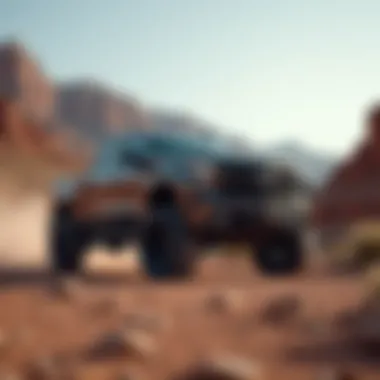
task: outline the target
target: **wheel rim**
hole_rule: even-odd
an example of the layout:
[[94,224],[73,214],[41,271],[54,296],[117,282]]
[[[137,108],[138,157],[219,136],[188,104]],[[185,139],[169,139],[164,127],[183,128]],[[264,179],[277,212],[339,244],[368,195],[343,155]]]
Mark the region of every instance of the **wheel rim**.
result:
[[285,249],[283,247],[279,246],[273,246],[268,253],[268,261],[273,265],[279,266],[283,265],[288,262],[287,261],[287,253]]

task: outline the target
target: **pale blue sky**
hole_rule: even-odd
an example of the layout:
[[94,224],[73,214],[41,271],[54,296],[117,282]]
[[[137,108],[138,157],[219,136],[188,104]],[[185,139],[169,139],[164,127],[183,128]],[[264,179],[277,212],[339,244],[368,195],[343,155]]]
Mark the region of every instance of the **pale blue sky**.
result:
[[49,74],[60,79],[94,76],[135,95],[148,104],[161,105],[191,110],[209,120],[248,135],[261,143],[270,143],[284,139],[296,139],[312,147],[334,152],[344,152],[360,134],[359,124],[366,105],[380,95],[380,0],[135,0],[0,0],[0,37],[15,36],[25,43],[39,57]]

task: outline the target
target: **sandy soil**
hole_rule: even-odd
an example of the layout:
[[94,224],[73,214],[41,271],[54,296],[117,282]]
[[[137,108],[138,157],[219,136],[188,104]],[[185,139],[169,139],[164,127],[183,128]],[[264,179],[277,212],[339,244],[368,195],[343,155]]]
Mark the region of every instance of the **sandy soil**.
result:
[[[30,364],[39,362],[40,358],[53,362],[59,358],[65,367],[72,367],[77,379],[92,380],[124,379],[145,380],[161,380],[171,379],[172,374],[202,357],[232,355],[244,358],[261,367],[264,380],[335,380],[323,374],[325,368],[343,367],[358,375],[357,379],[376,380],[380,378],[380,357],[369,357],[347,342],[346,338],[337,330],[333,322],[338,313],[355,307],[363,297],[362,281],[353,277],[339,277],[328,274],[322,262],[310,258],[309,269],[297,277],[284,279],[265,279],[254,270],[247,256],[239,255],[232,257],[211,256],[201,262],[196,278],[191,283],[155,284],[140,276],[138,262],[130,247],[126,247],[123,256],[113,258],[105,255],[103,247],[94,247],[87,263],[88,277],[67,284],[67,297],[54,290],[56,283],[47,275],[46,234],[49,200],[38,194],[19,197],[11,188],[0,199],[0,379],[56,380],[52,375],[36,377],[24,376]],[[146,329],[157,350],[150,357],[134,358],[128,355],[94,358],[88,355],[89,350],[102,335],[124,328],[129,314],[135,312],[146,313],[164,325]],[[274,325],[262,319],[262,314],[274,298],[284,298],[288,294],[300,301],[287,321]],[[225,310],[210,311],[210,297],[221,293],[225,298]],[[133,377],[118,377],[126,371]],[[14,373],[20,377],[5,377]]]
[[[3,272],[0,276],[0,332],[10,340],[0,350],[0,370],[24,373],[27,366],[41,358],[62,357],[73,366],[78,379],[122,379],[117,376],[126,371],[133,374],[133,379],[170,379],[172,374],[202,357],[209,355],[234,355],[258,364],[263,372],[262,379],[300,380],[313,379],[329,380],[322,374],[325,368],[342,367],[359,375],[359,379],[380,379],[379,358],[367,357],[346,342],[334,328],[333,320],[339,312],[355,307],[362,297],[361,281],[352,277],[332,277],[319,270],[309,270],[295,278],[275,279],[264,278],[255,272],[247,259],[241,256],[232,258],[222,257],[211,257],[201,262],[197,278],[190,283],[154,284],[144,279],[134,271],[107,274],[94,268],[89,276],[81,280],[74,280],[67,289],[68,298],[52,292],[52,284],[47,275],[30,271],[20,274]],[[122,327],[131,312],[146,313],[164,323],[149,333],[157,349],[152,356],[140,359],[127,356],[91,358],[86,354],[100,335]],[[272,299],[293,295],[301,302],[288,321],[273,325],[261,317]],[[210,297],[217,294],[225,294],[225,310],[210,310]]]

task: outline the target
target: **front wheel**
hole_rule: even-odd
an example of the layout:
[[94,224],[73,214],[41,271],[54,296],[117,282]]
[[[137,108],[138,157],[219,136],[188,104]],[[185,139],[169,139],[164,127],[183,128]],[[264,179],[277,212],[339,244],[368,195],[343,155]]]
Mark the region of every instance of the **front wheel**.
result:
[[260,244],[256,249],[255,259],[261,271],[266,274],[273,275],[280,275],[293,274],[297,272],[301,269],[303,259],[302,246],[298,232],[288,231],[280,231]]
[[146,274],[151,278],[155,280],[170,280],[191,279],[194,271],[195,263],[195,258],[190,241],[168,225],[154,226],[153,225],[148,227],[142,242],[142,263]]
[[59,205],[57,208],[53,217],[52,229],[50,242],[51,246],[52,264],[54,273],[61,275],[69,275],[77,273],[81,269],[82,255],[84,244],[84,232],[74,219],[68,206]]

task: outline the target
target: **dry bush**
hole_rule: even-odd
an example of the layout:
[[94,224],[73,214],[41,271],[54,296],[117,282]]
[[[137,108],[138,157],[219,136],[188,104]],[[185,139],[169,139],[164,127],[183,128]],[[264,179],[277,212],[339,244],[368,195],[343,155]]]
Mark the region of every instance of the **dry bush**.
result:
[[366,272],[365,281],[365,287],[366,293],[369,297],[374,298],[375,298],[380,301],[380,261],[377,261],[376,263],[370,266]]
[[360,271],[365,270],[374,265],[380,261],[380,220],[373,220],[371,221],[362,221],[351,226],[339,242],[329,249],[330,253],[329,252],[330,261],[333,267],[340,269]]

